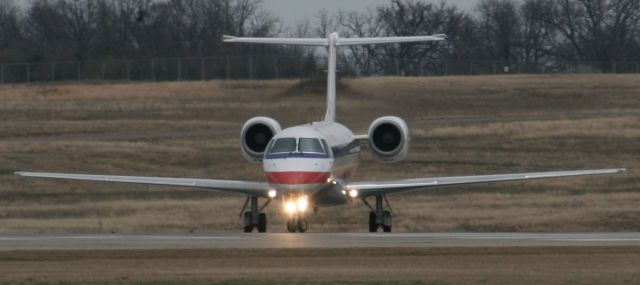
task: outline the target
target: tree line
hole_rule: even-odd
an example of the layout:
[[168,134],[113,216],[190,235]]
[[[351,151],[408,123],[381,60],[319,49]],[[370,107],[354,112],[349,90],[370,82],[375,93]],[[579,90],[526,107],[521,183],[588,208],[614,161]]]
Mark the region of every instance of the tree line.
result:
[[312,18],[290,27],[284,27],[282,21],[268,12],[260,0],[34,0],[27,3],[10,0],[0,0],[0,62],[18,62],[79,61],[122,59],[126,60],[169,57],[256,56],[274,57],[285,56],[309,68],[315,68],[318,51],[299,47],[221,44],[222,35],[269,37],[277,36],[322,37],[333,31],[338,31],[342,37],[408,36],[415,35],[448,34],[447,43],[429,43],[350,47],[340,53],[340,62],[345,72],[364,74],[377,74],[398,70],[403,74],[418,74],[442,61],[489,60],[508,63],[513,62],[551,68],[575,61],[609,62],[640,61],[640,0],[480,0],[474,9],[467,11],[446,2],[434,3],[416,0],[393,0],[386,4],[363,11],[341,11],[333,15],[323,11]]

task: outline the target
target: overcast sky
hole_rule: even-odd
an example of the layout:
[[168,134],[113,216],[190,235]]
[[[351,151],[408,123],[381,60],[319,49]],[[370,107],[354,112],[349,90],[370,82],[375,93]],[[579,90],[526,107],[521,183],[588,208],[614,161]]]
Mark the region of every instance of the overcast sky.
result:
[[[296,21],[308,19],[313,20],[315,15],[321,10],[326,9],[330,14],[340,10],[353,11],[364,11],[368,8],[390,3],[390,0],[263,0],[263,7],[284,21],[285,27],[290,27],[296,23]],[[479,0],[450,0],[444,2],[455,4],[461,9],[472,10]],[[439,3],[441,0],[425,0],[428,2]]]

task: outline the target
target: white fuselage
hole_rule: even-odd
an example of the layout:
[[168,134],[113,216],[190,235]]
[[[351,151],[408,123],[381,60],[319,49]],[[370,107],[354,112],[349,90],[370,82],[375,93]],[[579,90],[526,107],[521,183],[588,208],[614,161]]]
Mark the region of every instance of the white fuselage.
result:
[[[314,122],[314,123],[288,128],[278,133],[273,139],[264,156],[263,167],[266,178],[272,188],[286,195],[306,195],[310,198],[310,202],[316,206],[324,206],[344,204],[348,201],[343,192],[343,185],[354,175],[357,168],[360,148],[351,131],[343,125],[333,122]],[[299,142],[303,139],[318,139],[322,144],[323,153],[308,153],[298,148],[294,151],[275,153],[270,153],[269,150],[278,139],[290,139],[292,138]]]

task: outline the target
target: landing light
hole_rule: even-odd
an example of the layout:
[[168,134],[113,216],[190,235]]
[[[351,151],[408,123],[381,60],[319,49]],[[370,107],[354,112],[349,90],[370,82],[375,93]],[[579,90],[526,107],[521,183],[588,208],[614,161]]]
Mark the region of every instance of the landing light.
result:
[[287,212],[292,213],[292,214],[296,212],[297,209],[296,204],[294,201],[289,201],[285,203],[285,208]]
[[349,196],[353,198],[356,198],[358,195],[358,191],[354,189],[353,189],[349,191]]
[[271,198],[275,198],[277,194],[278,193],[274,190],[269,190],[268,192],[268,196]]
[[300,212],[305,211],[308,205],[308,201],[306,197],[300,197],[297,202],[297,207]]

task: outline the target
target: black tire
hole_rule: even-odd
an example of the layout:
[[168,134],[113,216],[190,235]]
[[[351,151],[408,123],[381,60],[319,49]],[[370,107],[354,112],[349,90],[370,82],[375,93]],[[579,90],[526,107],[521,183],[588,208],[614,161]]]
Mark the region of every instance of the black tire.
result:
[[382,226],[384,232],[391,232],[392,230],[392,217],[390,212],[388,211],[383,211]]
[[297,227],[294,219],[292,218],[287,220],[287,231],[291,233],[295,233],[297,229]]
[[307,219],[298,219],[297,228],[298,232],[303,233],[305,233],[306,232],[308,228],[308,224],[306,220]]
[[245,212],[244,215],[244,232],[246,233],[250,233],[253,231],[252,218],[252,213],[250,212]]
[[369,232],[377,232],[378,227],[377,222],[377,217],[375,213],[374,212],[370,212],[369,215]]
[[265,233],[267,230],[267,218],[265,213],[260,213],[259,215],[258,224],[257,229],[258,227],[258,232],[263,233]]

